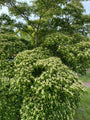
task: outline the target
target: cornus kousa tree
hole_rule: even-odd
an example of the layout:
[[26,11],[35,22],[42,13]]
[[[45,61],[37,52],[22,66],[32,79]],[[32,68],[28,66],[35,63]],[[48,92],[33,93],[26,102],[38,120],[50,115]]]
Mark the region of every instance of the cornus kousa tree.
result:
[[4,76],[12,78],[14,74],[14,68],[13,70],[14,66],[14,60],[17,54],[22,51],[28,49],[30,49],[30,42],[22,38],[20,38],[12,34],[11,33],[10,31],[6,33],[4,32],[6,31],[1,31],[5,33],[1,33],[0,36],[0,75],[1,77],[4,73]]
[[[0,16],[1,28],[0,26],[1,31],[0,40],[0,70],[2,71],[0,74],[4,77],[0,77],[0,92],[1,90],[0,99],[0,120],[61,120],[73,120],[73,117],[78,106],[82,95],[86,91],[83,85],[77,76],[75,76],[75,72],[79,73],[84,74],[89,67],[90,69],[90,38],[86,36],[89,32],[86,25],[88,23],[89,25],[89,15],[83,15],[84,8],[81,2],[76,0],[72,0],[68,1],[64,0],[34,0],[26,2],[19,1],[13,0],[0,0],[1,6],[7,6],[9,11],[9,15],[4,14]],[[14,17],[12,20],[12,15]],[[16,21],[20,20],[20,22]],[[22,17],[22,23],[21,21]]]
[[65,64],[71,69],[76,72],[83,74],[87,71],[88,68],[90,68],[90,38],[87,38],[82,35],[78,34],[80,33],[75,33],[72,35],[65,34],[57,32],[52,34],[47,35],[45,40],[41,45],[41,46],[46,47],[52,51],[55,56],[60,57],[63,63]]
[[[1,81],[2,84],[5,84],[3,88],[0,90],[4,91],[7,90],[7,92],[9,98],[7,99],[6,100],[7,96],[5,93],[4,96],[4,100],[2,96],[1,95],[0,104],[0,112],[0,116],[2,120],[6,120],[8,117],[8,120],[14,118],[14,119],[27,120],[43,120],[54,120],[58,119],[65,120],[73,120],[73,118],[75,111],[79,104],[81,96],[86,90],[85,90],[84,86],[75,75],[67,66],[62,63],[61,59],[57,57],[53,57],[53,53],[51,53],[48,49],[40,48],[36,48],[32,50],[27,50],[18,54],[14,61],[15,67],[15,75],[13,79],[14,80],[8,80],[4,82]],[[2,114],[5,109],[5,115]],[[6,110],[5,106],[7,106]]]

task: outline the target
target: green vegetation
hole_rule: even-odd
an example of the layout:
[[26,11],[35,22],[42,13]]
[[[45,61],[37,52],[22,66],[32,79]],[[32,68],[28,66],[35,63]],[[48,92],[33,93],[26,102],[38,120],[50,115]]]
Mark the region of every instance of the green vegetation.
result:
[[62,62],[69,67],[69,68],[78,73],[82,73],[81,74],[85,73],[86,69],[87,68],[89,67],[90,59],[90,48],[89,50],[90,44],[90,39],[83,36],[77,33],[74,33],[72,36],[58,32],[55,33],[47,35],[45,40],[44,41],[41,45],[41,46],[46,47],[52,51],[55,57],[56,56],[60,58],[61,58]]
[[17,54],[22,51],[28,49],[30,49],[30,42],[22,38],[17,37],[17,36],[10,33],[2,33],[4,34],[0,34],[0,76],[2,76],[1,73],[5,75],[4,76],[11,78],[14,76],[14,60]]
[[[87,94],[84,95],[81,100],[80,107],[77,109],[76,114],[74,120],[90,120],[90,88],[87,88]],[[80,80],[84,82],[90,82],[90,71],[86,71],[88,72],[84,75],[79,75]]]
[[[83,15],[84,10],[83,6],[81,2],[77,0],[72,0],[68,1],[64,0],[30,0],[31,3],[14,0],[0,0],[0,10],[4,6],[8,6],[9,15],[3,14],[0,17],[0,120],[61,120],[73,120],[73,117],[83,95],[86,91],[85,87],[79,79],[75,74],[76,73],[80,74],[84,74],[89,67],[90,69],[90,38],[86,36],[89,32],[89,29],[87,29],[87,23],[90,23],[90,17],[88,14],[87,16]],[[35,19],[31,19],[33,14],[34,17],[35,15]],[[21,21],[18,23],[18,17]],[[23,18],[24,22],[22,22],[21,18]]]
[[79,75],[80,80],[84,82],[90,82],[90,71],[87,71],[85,75]]
[[[40,119],[47,120],[56,120],[57,118],[63,120],[67,119],[72,120],[73,120],[73,116],[78,105],[80,101],[82,94],[86,91],[84,87],[77,77],[75,75],[67,66],[63,64],[60,58],[50,56],[52,55],[49,51],[49,50],[42,48],[36,48],[32,50],[27,50],[18,54],[16,57],[14,62],[15,66],[15,75],[13,79],[9,79],[1,78],[0,81],[0,86],[1,84],[0,91],[1,91],[0,98],[0,114],[1,120],[9,120],[13,118],[15,119],[28,120],[30,119],[35,120],[35,119],[40,120]],[[4,107],[7,106],[6,108]],[[13,112],[12,110],[13,107]]]
[[76,111],[76,114],[74,120],[90,120],[90,88],[87,88],[87,94],[86,94],[82,97],[79,109]]

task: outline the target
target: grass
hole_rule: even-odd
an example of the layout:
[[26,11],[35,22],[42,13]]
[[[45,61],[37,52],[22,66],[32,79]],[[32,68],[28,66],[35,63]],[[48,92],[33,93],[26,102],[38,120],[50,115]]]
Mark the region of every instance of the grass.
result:
[[81,81],[86,82],[90,82],[90,71],[87,71],[86,75],[78,75]]
[[[75,115],[74,120],[90,120],[90,88],[87,88],[87,92],[89,92],[83,96],[81,102],[80,106],[77,110]],[[90,82],[90,71],[89,71],[85,74],[87,75],[79,75],[80,80],[84,82]]]
[[81,102],[80,106],[77,110],[75,115],[74,120],[90,120],[90,88],[87,88],[87,92],[89,92],[83,96]]

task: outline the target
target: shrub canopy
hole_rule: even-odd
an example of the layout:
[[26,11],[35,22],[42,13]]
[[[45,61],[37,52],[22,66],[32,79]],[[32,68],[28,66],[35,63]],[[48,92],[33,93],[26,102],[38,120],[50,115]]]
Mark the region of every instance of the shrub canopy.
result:
[[82,74],[86,72],[85,71],[90,67],[90,38],[87,38],[77,33],[74,34],[70,36],[70,35],[65,34],[57,32],[52,34],[51,34],[47,36],[46,36],[45,40],[42,44],[43,47],[46,47],[52,51],[53,51],[53,55],[59,57],[60,57],[60,58],[64,64],[68,66],[69,67],[74,71]]
[[[75,110],[77,107],[79,103],[82,94],[85,90],[83,85],[71,70],[61,62],[60,58],[54,57],[49,57],[53,55],[49,51],[49,50],[42,48],[32,49],[31,51],[27,50],[18,54],[14,61],[16,69],[15,70],[15,76],[13,80],[10,80],[10,86],[7,91],[6,94],[9,90],[9,96],[7,96],[11,99],[6,99],[6,100],[5,104],[1,98],[1,103],[3,102],[2,112],[4,108],[4,105],[7,105],[6,112],[3,120],[8,120],[13,118],[17,119],[16,118],[23,120],[54,120],[58,119],[63,120],[72,120]],[[13,111],[9,115],[8,113],[8,109],[10,112],[13,107]],[[15,105],[12,104],[15,102]]]
[[30,43],[24,39],[20,38],[17,37],[11,34],[12,35],[6,34],[0,34],[0,71],[1,71],[5,74],[3,75],[7,74],[5,75],[11,77],[13,73],[13,68],[14,64],[13,63],[14,59],[17,54],[18,53],[22,51],[30,48]]

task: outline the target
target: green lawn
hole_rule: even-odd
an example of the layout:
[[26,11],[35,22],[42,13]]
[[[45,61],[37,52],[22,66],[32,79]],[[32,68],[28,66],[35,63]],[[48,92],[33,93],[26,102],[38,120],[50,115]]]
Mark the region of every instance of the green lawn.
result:
[[78,75],[81,81],[86,82],[90,82],[90,71],[89,71],[85,74],[87,75]]
[[[87,88],[87,92],[89,92],[83,96],[81,102],[80,106],[76,112],[74,120],[90,120],[90,88]],[[90,71],[88,71],[86,75],[79,75],[80,80],[84,82],[90,82]]]
[[88,94],[85,94],[82,98],[81,103],[79,108],[76,112],[74,120],[90,120],[90,88],[87,88],[87,90]]

